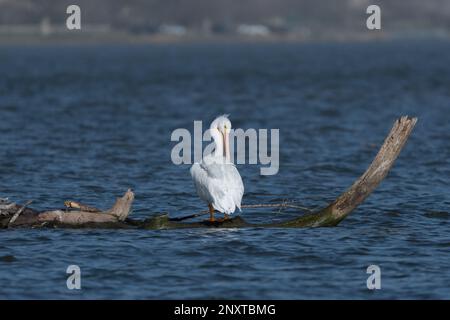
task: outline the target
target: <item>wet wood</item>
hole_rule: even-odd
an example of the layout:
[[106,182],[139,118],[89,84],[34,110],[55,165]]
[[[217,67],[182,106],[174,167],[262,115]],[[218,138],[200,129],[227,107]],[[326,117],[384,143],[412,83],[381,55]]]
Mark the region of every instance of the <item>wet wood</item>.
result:
[[[330,204],[321,210],[312,213],[304,214],[294,219],[279,223],[261,224],[252,224],[239,217],[223,221],[210,222],[206,221],[194,222],[182,222],[176,219],[170,219],[167,214],[155,215],[145,220],[133,220],[128,218],[134,198],[134,193],[129,189],[122,197],[117,199],[113,207],[106,211],[97,211],[98,209],[73,202],[69,203],[80,211],[51,210],[40,212],[0,199],[0,227],[70,227],[117,228],[171,229],[216,227],[225,228],[262,227],[296,228],[305,227],[325,227],[336,226],[370,195],[387,175],[404,146],[417,122],[417,118],[403,117],[397,120],[372,163],[363,175],[346,191]],[[13,223],[10,223],[11,219],[20,210],[22,210]]]
[[32,200],[29,200],[28,202],[19,209],[16,212],[11,218],[7,226],[9,227],[13,225],[13,224],[24,210],[25,210],[28,205],[32,203]]

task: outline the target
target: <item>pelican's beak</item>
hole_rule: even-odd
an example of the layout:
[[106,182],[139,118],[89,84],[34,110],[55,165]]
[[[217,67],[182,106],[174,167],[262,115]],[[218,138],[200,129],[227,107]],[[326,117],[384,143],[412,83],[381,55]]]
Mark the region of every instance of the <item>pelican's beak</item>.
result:
[[230,154],[229,137],[229,130],[228,132],[226,128],[222,134],[223,136],[223,145],[224,151],[223,149],[224,155],[227,161],[230,161]]

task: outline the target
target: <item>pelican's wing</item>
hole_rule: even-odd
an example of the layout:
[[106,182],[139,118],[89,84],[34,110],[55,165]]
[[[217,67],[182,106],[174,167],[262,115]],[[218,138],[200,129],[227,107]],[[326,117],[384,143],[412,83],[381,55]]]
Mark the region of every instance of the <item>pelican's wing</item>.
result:
[[241,177],[235,165],[230,163],[226,165],[226,174],[228,182],[227,184],[235,205],[241,212],[241,205],[242,199],[244,192],[244,185]]
[[203,163],[194,163],[190,170],[192,178],[198,194],[201,199],[209,203],[213,203],[224,196],[224,192],[220,187],[220,182],[223,177],[223,173],[218,165],[216,164],[207,165]]

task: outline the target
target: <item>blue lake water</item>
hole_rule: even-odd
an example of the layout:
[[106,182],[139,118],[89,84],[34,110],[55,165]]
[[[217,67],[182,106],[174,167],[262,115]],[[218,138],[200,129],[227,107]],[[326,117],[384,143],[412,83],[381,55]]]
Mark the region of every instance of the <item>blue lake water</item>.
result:
[[[129,46],[0,46],[0,196],[19,202],[34,199],[33,208],[61,208],[63,200],[74,199],[106,209],[130,187],[137,193],[132,218],[145,218],[163,211],[178,216],[206,209],[195,193],[187,165],[175,166],[170,160],[172,131],[177,128],[193,129],[193,120],[204,120],[206,127],[217,114],[228,113],[235,128],[280,128],[280,170],[276,176],[261,176],[256,165],[238,165],[245,184],[244,203],[251,204],[290,199],[312,208],[323,206],[347,188],[368,166],[396,118],[405,114],[418,116],[420,121],[390,174],[372,196],[337,227],[313,229],[274,229],[118,230],[19,229],[0,230],[0,298],[76,299],[99,298],[128,299],[218,298],[237,299],[297,299],[324,298],[351,299],[450,298],[450,127],[450,43],[433,41],[363,44],[240,44]],[[241,216],[252,222],[278,221],[299,215],[293,210],[247,210]],[[82,275],[82,290],[69,291],[66,286],[66,267],[72,264],[80,265]],[[366,288],[366,268],[372,263],[381,267],[382,290],[371,291]]]

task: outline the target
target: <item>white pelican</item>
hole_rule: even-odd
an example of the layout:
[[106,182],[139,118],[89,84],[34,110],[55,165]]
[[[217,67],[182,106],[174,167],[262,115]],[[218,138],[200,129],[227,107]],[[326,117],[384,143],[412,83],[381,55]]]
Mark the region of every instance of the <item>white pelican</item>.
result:
[[211,136],[215,143],[215,149],[213,153],[204,157],[200,163],[194,163],[190,170],[197,192],[200,198],[208,204],[211,222],[215,222],[214,215],[215,210],[224,214],[224,219],[228,219],[228,215],[234,213],[237,207],[241,212],[241,202],[244,191],[244,186],[240,175],[236,167],[230,160],[230,155],[229,136],[231,128],[231,123],[227,115],[223,115],[216,118],[211,124],[210,128]]

